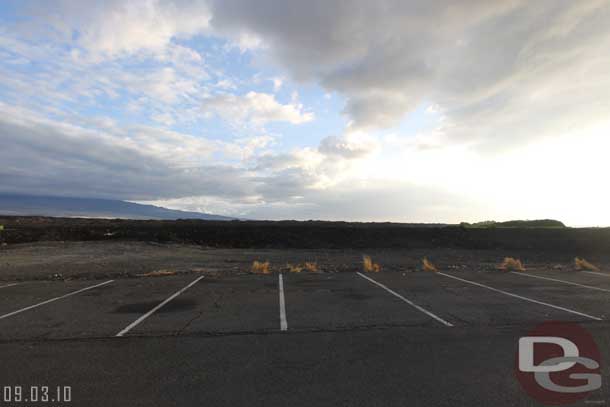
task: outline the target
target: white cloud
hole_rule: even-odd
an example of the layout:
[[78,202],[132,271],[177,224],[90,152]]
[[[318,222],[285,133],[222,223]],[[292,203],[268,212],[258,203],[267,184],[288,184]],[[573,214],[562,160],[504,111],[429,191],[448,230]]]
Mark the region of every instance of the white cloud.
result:
[[0,32],[0,52],[10,57],[27,59],[36,62],[21,68],[14,68],[5,64],[0,64],[0,74],[3,78],[3,100],[32,109],[49,112],[54,115],[69,116],[74,121],[75,112],[87,107],[92,111],[99,111],[104,114],[113,109],[121,109],[125,112],[166,125],[181,124],[197,120],[201,117],[200,104],[213,86],[211,82],[218,80],[219,74],[214,74],[214,80],[208,72],[210,68],[200,53],[190,48],[172,43],[157,54],[92,62],[60,43],[39,43],[16,37],[16,32]]
[[275,143],[275,139],[272,135],[264,134],[263,135],[241,138],[231,142],[224,143],[224,148],[226,155],[235,156],[244,161],[245,161],[251,158],[257,153],[271,146]]
[[327,137],[322,140],[319,147],[319,151],[324,154],[337,157],[341,157],[347,159],[361,158],[370,154],[379,149],[380,145],[375,139],[363,133],[348,133],[340,137],[334,136]]
[[278,102],[272,94],[262,93],[252,91],[242,96],[230,94],[224,94],[213,96],[205,100],[202,105],[204,112],[215,114],[227,121],[239,126],[250,125],[256,127],[260,127],[270,122],[286,122],[297,125],[305,123],[314,119],[314,113],[303,111],[303,106],[299,104],[282,104]]
[[283,85],[284,79],[279,77],[274,77],[276,78],[272,78],[273,88],[274,92],[275,92],[279,91],[282,87]]
[[128,1],[112,0],[101,2],[83,2],[79,0],[53,0],[38,3],[39,14],[46,14],[47,20],[53,22],[56,29],[64,31],[67,38],[72,35],[72,30],[78,30],[78,44],[96,58],[115,57],[140,51],[161,52],[175,38],[186,37],[205,32],[208,26],[210,15],[205,1],[132,0]]
[[[266,135],[230,142],[195,137],[177,132],[144,126],[122,126],[109,119],[90,120],[77,124],[49,119],[34,112],[9,106],[0,102],[0,136],[4,142],[0,153],[0,177],[3,181],[0,192],[11,192],[77,196],[90,196],[134,200],[175,199],[194,195],[223,202],[230,208],[237,202],[246,203],[280,202],[313,188],[323,188],[340,180],[345,172],[342,159],[329,159],[314,149],[298,149],[286,155],[264,152],[262,156],[254,154],[273,144],[273,137]],[[245,162],[228,165],[225,158],[236,155]],[[257,163],[251,169],[242,164],[249,162]]]
[[215,86],[218,88],[223,90],[236,89],[237,86],[235,84],[232,80],[225,78],[226,79],[219,80],[216,84]]
[[197,210],[254,219],[267,219],[276,220],[291,219],[306,220],[310,219],[360,221],[389,221],[418,222],[422,219],[442,221],[464,220],[471,209],[484,209],[479,205],[474,205],[462,197],[426,187],[419,186],[404,182],[395,182],[384,180],[372,180],[368,182],[346,182],[335,185],[333,189],[297,189],[290,191],[295,195],[285,195],[282,200],[270,201],[259,200],[235,202],[228,213],[226,202],[202,197],[191,197],[183,199],[163,200],[154,201],[153,204],[184,210]]
[[[610,46],[610,30],[604,17],[609,12],[610,4],[603,0],[566,1],[544,0],[534,3],[524,0],[497,1],[473,0],[429,2],[390,0],[345,2],[316,0],[310,2],[262,0],[255,2],[240,0],[177,1],[147,0],[84,2],[73,0],[58,0],[47,2],[34,2],[43,18],[68,39],[74,37],[84,51],[104,58],[145,52],[164,53],[174,39],[190,37],[199,34],[225,36],[245,49],[268,54],[295,79],[314,81],[330,91],[345,95],[345,112],[353,129],[395,126],[409,111],[431,102],[442,107],[452,128],[451,140],[484,140],[490,148],[550,134],[570,123],[603,119],[607,113],[610,85],[605,78],[610,66],[609,58],[600,49]],[[42,25],[31,23],[21,33],[39,31]],[[588,109],[574,108],[583,105],[595,106]]]
[[198,194],[226,198],[231,198],[253,195],[255,186],[248,171],[212,160],[213,153],[223,153],[224,143],[208,140],[170,131],[141,126],[129,128],[115,126],[112,122],[108,122],[103,130],[47,119],[33,112],[15,108],[0,103],[0,137],[3,141],[0,151],[0,177],[1,181],[0,192],[13,192],[68,196],[88,196],[136,200],[180,197]]
[[[143,126],[124,127],[109,119],[101,119],[75,124],[51,120],[33,112],[0,103],[0,136],[3,141],[0,158],[3,165],[0,171],[0,193],[30,193],[67,196],[82,196],[144,201],[188,202],[195,195],[197,202],[215,203],[214,212],[238,215],[245,211],[251,214],[264,210],[265,205],[279,206],[303,196],[323,196],[323,190],[333,193],[329,187],[341,182],[353,160],[345,160],[340,157],[329,158],[315,149],[298,149],[286,154],[264,152],[262,156],[254,154],[273,143],[273,137],[263,135],[230,143],[191,136],[176,132]],[[251,169],[237,162],[228,166],[221,155],[241,155],[241,159],[255,164]]]
[[[3,102],[0,106],[0,180],[0,191],[157,200],[245,216],[377,220],[475,220],[510,213],[517,217],[557,216],[573,223],[592,223],[593,214],[603,214],[608,195],[602,187],[608,168],[603,156],[608,146],[603,137],[610,125],[598,126],[610,113],[610,56],[604,51],[610,47],[609,4],[606,0],[409,1],[393,0],[323,1],[228,0],[190,1],[154,0],[104,1],[27,1],[29,18],[0,29],[0,71]],[[298,125],[314,120],[314,115],[300,104],[298,91],[291,85],[312,82],[335,101],[345,100],[346,129],[330,128],[323,134],[343,134],[287,151],[273,151],[282,135],[268,134],[263,127],[274,121]],[[222,134],[222,141],[169,131],[164,126],[201,130],[203,112],[216,115],[253,138]],[[440,122],[414,135],[401,135],[402,125],[387,136],[376,129],[395,126],[413,109]],[[229,77],[222,71],[231,46],[247,54],[228,62],[248,60],[259,74],[252,78]],[[185,45],[200,35],[221,39],[220,44],[200,52]],[[272,84],[277,93],[288,80],[292,87],[289,102],[259,90]],[[564,183],[584,185],[591,202],[583,203],[579,194],[566,194]],[[501,195],[506,188],[523,192],[528,198]],[[264,69],[270,62],[276,75],[271,81]],[[139,118],[122,120],[122,113]],[[114,120],[103,117],[119,111]],[[593,137],[585,126],[597,129]],[[155,129],[149,120],[162,124]]]
[[495,1],[445,1],[435,2],[390,0],[345,2],[317,0],[307,2],[262,0],[255,2],[244,0],[213,0],[211,25],[214,30],[234,37],[242,32],[255,33],[266,43],[269,54],[296,79],[313,81],[346,97],[345,113],[351,119],[351,128],[376,128],[396,125],[409,111],[431,102],[441,106],[453,128],[450,140],[478,140],[500,148],[507,144],[552,134],[570,123],[603,119],[609,110],[610,82],[606,79],[610,66],[610,58],[601,51],[610,45],[610,29],[607,23],[610,3],[603,0],[564,1],[546,0],[534,2],[523,0]]

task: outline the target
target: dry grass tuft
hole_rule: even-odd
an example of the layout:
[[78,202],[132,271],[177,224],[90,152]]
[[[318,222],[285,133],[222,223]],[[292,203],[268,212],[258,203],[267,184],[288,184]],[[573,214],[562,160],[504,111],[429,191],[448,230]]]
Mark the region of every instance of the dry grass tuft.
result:
[[498,269],[508,271],[524,271],[526,270],[522,263],[519,259],[515,259],[511,257],[506,257],[502,263],[502,264],[498,266]]
[[294,265],[293,265],[289,263],[289,264],[286,265],[286,267],[290,273],[299,273],[303,270],[303,266],[299,265],[300,264]]
[[287,271],[293,273],[299,273],[303,271],[314,272],[318,272],[319,270],[318,266],[316,262],[306,262],[303,264],[298,264],[294,265],[289,263],[286,266]]
[[251,272],[255,274],[270,274],[271,272],[270,268],[270,264],[268,261],[264,262],[254,261],[252,264],[251,268]]
[[175,275],[178,273],[174,270],[156,270],[158,271],[154,271],[146,273],[140,274],[136,274],[136,276],[141,277],[155,277],[168,276]]
[[599,268],[586,260],[581,258],[576,257],[574,261],[576,270],[585,270],[599,272],[600,270]]
[[434,272],[438,272],[437,268],[425,257],[422,260],[423,271]]
[[305,262],[304,267],[308,272],[318,272],[319,270],[318,266],[316,262]]
[[381,268],[379,264],[373,262],[370,256],[366,255],[363,255],[363,268],[365,272],[380,272]]

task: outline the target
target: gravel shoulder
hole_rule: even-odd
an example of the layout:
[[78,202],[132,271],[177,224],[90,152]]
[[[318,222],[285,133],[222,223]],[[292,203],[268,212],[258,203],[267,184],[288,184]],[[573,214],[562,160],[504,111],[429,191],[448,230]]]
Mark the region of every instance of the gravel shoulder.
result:
[[[436,249],[265,249],[219,249],[190,244],[129,241],[110,241],[64,242],[51,241],[0,246],[0,281],[124,278],[139,277],[144,274],[158,272],[162,274],[208,273],[216,276],[247,274],[253,261],[270,261],[271,272],[287,271],[289,264],[316,262],[320,272],[331,272],[358,271],[361,267],[363,254],[370,255],[376,263],[380,264],[383,271],[414,272],[421,270],[421,259],[426,256],[438,267],[449,271],[472,270],[493,270],[505,256],[520,258],[530,270],[543,269],[572,269],[573,258],[580,254],[568,252],[563,253],[532,250],[511,251],[499,250],[471,250],[440,248]],[[608,269],[610,258],[598,255],[587,259],[604,269]]]

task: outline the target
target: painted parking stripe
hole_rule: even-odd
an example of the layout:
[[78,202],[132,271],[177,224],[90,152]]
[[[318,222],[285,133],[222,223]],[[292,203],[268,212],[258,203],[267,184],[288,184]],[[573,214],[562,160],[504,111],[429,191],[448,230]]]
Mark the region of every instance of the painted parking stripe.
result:
[[0,286],[0,290],[2,288],[6,288],[14,286],[19,285],[19,283],[11,283],[13,284],[9,284]]
[[569,281],[562,280],[553,278],[537,276],[535,275],[523,272],[511,272],[511,273],[528,277],[551,281],[560,282],[566,284],[580,287],[594,290],[606,292],[610,292],[610,290],[598,287],[586,285],[581,284]]
[[591,274],[598,275],[606,277],[610,277],[610,274],[606,273],[596,272],[583,270],[580,272]]
[[35,304],[4,315],[0,316],[0,320],[7,318],[26,311],[48,304],[58,300],[64,299],[69,297],[83,292],[89,290],[106,285],[113,282],[115,280],[111,280],[95,285],[91,286],[57,297]]
[[283,284],[283,276],[280,272],[279,277],[279,296],[280,318],[280,331],[287,331],[288,327],[286,315],[286,311],[284,291]]
[[419,311],[425,314],[439,322],[444,325],[450,327],[454,325],[429,311],[418,305],[384,285],[369,277],[359,272],[356,273],[361,277],[378,286],[382,288],[391,294],[400,299]]
[[581,316],[591,319],[601,321],[602,319],[598,317],[593,316],[573,310],[559,306],[558,306],[515,294],[498,289],[482,284],[450,275],[440,272],[434,273],[436,274],[464,282],[473,285],[477,286],[515,298],[545,306]]
[[125,328],[118,333],[115,337],[122,337],[127,333],[145,320],[168,303],[174,299],[194,285],[206,276],[201,276],[195,280],[190,283],[186,286],[175,293],[143,315]]

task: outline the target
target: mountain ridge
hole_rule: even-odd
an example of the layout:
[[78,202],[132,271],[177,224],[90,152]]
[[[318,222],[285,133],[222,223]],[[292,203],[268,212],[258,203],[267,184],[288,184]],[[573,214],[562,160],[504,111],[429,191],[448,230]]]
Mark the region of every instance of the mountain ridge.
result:
[[23,216],[83,217],[92,218],[154,219],[163,220],[188,219],[219,220],[235,220],[236,218],[204,213],[177,210],[151,205],[118,200],[91,198],[82,198],[9,194],[0,194],[0,214],[4,215]]

